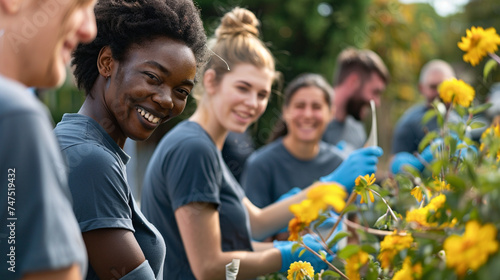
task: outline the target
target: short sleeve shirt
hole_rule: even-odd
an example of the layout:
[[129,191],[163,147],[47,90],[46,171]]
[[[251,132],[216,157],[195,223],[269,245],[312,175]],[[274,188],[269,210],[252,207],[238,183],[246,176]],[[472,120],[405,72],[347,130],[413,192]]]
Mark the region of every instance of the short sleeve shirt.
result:
[[[394,131],[392,143],[392,155],[401,152],[407,152],[409,153],[418,152],[418,147],[421,141],[428,132],[438,130],[439,128],[436,117],[432,118],[426,123],[422,125],[422,119],[425,114],[430,108],[423,104],[417,104],[406,111],[397,123]],[[460,122],[461,120],[456,112],[452,112],[449,116],[450,122]]]
[[141,198],[141,207],[147,218],[157,227],[164,237],[167,245],[167,256],[174,256],[165,262],[164,270],[169,272],[164,279],[195,279],[190,267],[176,220],[175,211],[180,207],[193,202],[202,202],[216,205],[219,215],[222,247],[222,251],[252,251],[249,216],[242,202],[244,191],[235,179],[224,162],[221,154],[209,136],[199,124],[187,120],[180,123],[161,140],[152,157],[146,171]]
[[295,187],[302,189],[310,185],[321,177],[333,172],[340,165],[343,160],[341,152],[334,146],[320,141],[320,149],[318,155],[309,160],[302,160],[295,157],[287,150],[283,144],[283,138],[279,138],[273,142],[261,148],[251,155],[247,162],[242,178],[242,185],[248,198],[258,207],[264,207],[276,201],[279,197]]
[[[69,185],[74,201],[74,211],[82,232],[105,228],[118,228],[132,231],[157,279],[162,278],[162,267],[165,257],[165,246],[162,236],[154,226],[145,218],[136,204],[126,178],[126,171],[125,166],[129,159],[127,155],[97,122],[91,118],[80,114],[64,114],[62,121],[57,125],[55,132],[69,168]],[[90,265],[87,279],[99,279]]]
[[365,128],[363,123],[357,120],[353,117],[348,114],[344,122],[340,122],[334,119],[329,124],[323,135],[322,140],[327,143],[335,145],[341,141],[345,141],[346,145],[344,150],[347,154],[357,149],[362,148],[367,139]]
[[77,263],[82,269],[82,277],[87,272],[87,260],[85,248],[78,225],[72,210],[71,197],[68,187],[66,169],[56,140],[53,134],[51,122],[46,109],[23,85],[0,76],[0,171],[2,176],[0,191],[0,279],[19,279],[29,272],[63,269]]

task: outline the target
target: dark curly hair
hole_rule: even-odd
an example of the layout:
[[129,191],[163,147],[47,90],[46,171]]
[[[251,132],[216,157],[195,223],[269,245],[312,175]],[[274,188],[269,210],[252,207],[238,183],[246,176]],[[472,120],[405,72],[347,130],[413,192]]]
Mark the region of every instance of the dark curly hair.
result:
[[197,68],[201,67],[206,62],[207,54],[206,36],[198,9],[191,0],[99,0],[94,9],[97,23],[97,35],[94,41],[88,44],[80,44],[73,53],[72,66],[74,66],[74,74],[79,88],[84,90],[88,96],[99,74],[97,67],[97,60],[100,50],[105,46],[109,46],[114,59],[118,61],[123,61],[130,47],[135,44],[143,44],[154,38],[164,36],[184,42],[193,52],[196,58]]

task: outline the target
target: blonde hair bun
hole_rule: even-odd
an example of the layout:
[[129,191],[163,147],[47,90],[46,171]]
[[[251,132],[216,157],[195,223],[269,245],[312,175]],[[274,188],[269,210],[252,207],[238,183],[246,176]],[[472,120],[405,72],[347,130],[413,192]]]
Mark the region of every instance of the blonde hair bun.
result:
[[229,12],[225,14],[221,20],[220,26],[215,30],[215,34],[218,39],[229,37],[242,35],[243,36],[254,36],[259,37],[259,28],[260,23],[254,14],[254,13],[244,8],[236,7]]

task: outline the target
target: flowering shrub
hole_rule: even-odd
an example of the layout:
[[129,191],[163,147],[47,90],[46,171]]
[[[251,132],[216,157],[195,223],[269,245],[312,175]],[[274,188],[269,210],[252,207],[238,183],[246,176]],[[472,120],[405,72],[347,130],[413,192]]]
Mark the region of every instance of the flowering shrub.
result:
[[[327,272],[316,272],[314,279],[454,279],[491,279],[500,276],[499,228],[500,224],[500,125],[494,124],[483,132],[479,143],[469,139],[468,132],[472,129],[482,126],[474,121],[473,116],[487,109],[489,104],[474,106],[475,90],[462,80],[450,79],[442,83],[438,88],[441,100],[433,102],[433,108],[428,111],[421,122],[425,122],[435,117],[441,129],[427,133],[419,146],[420,153],[428,146],[433,158],[428,162],[416,155],[425,167],[422,172],[408,165],[403,168],[403,172],[381,182],[380,186],[376,184],[374,174],[357,177],[354,190],[346,200],[347,195],[337,184],[323,184],[311,190],[308,199],[290,208],[296,217],[289,223],[290,239],[300,242],[302,232],[310,233],[325,244],[325,250],[336,255]],[[500,64],[500,58],[494,53],[500,44],[500,37],[493,28],[472,27],[457,45],[464,53],[463,59],[474,67],[488,55],[491,59],[485,66],[485,76],[494,68],[491,63]],[[334,252],[329,250],[340,241],[353,233],[340,231],[336,236],[323,236],[312,226],[314,219],[320,222],[329,217],[332,209],[339,214],[339,219],[351,229],[355,230],[361,238]],[[311,279],[311,275],[305,276],[306,269],[298,271],[293,263],[287,278],[296,280]],[[370,224],[368,219],[362,220],[360,224],[341,218],[348,212],[357,212],[359,217],[374,216]],[[448,117],[453,110],[466,121],[459,123],[448,122]],[[338,225],[338,221],[330,231],[331,235]],[[359,203],[354,202],[361,196]]]

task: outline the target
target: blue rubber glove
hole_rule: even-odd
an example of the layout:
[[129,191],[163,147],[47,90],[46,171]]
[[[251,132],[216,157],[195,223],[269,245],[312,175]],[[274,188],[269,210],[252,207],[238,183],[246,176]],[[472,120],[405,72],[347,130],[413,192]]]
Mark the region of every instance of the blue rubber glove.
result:
[[[320,233],[323,238],[327,238],[332,228],[335,224],[339,218],[338,214],[331,210],[330,211],[330,217],[324,220],[321,224],[316,227],[316,230]],[[335,235],[342,231],[346,231],[346,227],[345,229],[344,224],[341,220],[334,232],[332,234],[329,239],[326,240],[327,245],[335,236]],[[337,252],[339,248],[339,243],[337,243],[331,248],[330,248],[333,252]],[[309,227],[314,228],[318,222],[317,220],[312,222],[311,223]]]
[[[305,248],[301,247],[299,248],[292,253],[292,247],[295,242],[287,241],[273,241],[273,246],[280,250],[282,262],[280,272],[287,272],[289,268],[291,263],[302,260],[311,263],[315,271],[319,272],[323,269],[327,270],[328,265],[322,260],[317,256],[306,250],[306,252],[299,257],[300,252]],[[317,252],[324,249],[314,238],[308,234],[307,234],[302,237],[305,244],[313,250]],[[333,260],[333,256],[329,255],[328,254],[326,259],[330,262]]]
[[377,169],[378,158],[383,154],[383,150],[379,147],[373,146],[371,147],[361,148],[351,153],[332,173],[320,178],[320,182],[336,182],[342,184],[350,194],[355,185],[355,179],[359,176],[375,173]]
[[[424,170],[425,166],[420,159],[413,155],[407,152],[400,152],[395,155],[391,164],[391,173],[396,174],[402,172],[403,166],[408,165],[412,166],[421,172]],[[434,158],[433,150],[435,151],[441,149],[441,145],[443,144],[443,139],[437,138],[420,153],[419,157],[428,163],[432,162]],[[458,156],[460,153],[460,158],[463,159],[472,153],[477,155],[477,149],[474,145],[462,148],[456,151],[455,156]],[[459,141],[459,145],[463,143],[463,141]]]
[[397,174],[403,171],[403,167],[407,165],[413,166],[415,168],[421,172],[424,168],[425,167],[416,156],[407,152],[398,152],[394,157],[391,164],[391,171],[393,174]]

